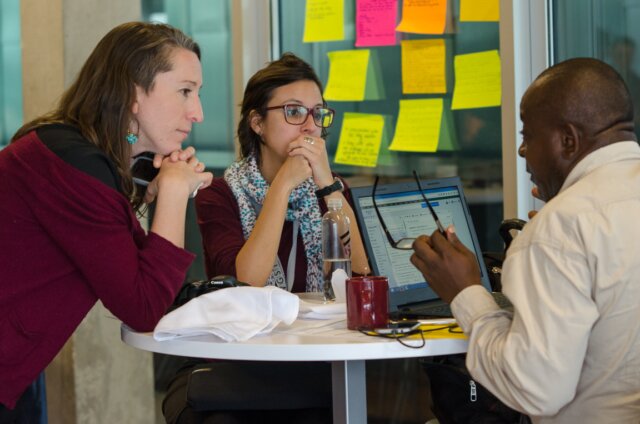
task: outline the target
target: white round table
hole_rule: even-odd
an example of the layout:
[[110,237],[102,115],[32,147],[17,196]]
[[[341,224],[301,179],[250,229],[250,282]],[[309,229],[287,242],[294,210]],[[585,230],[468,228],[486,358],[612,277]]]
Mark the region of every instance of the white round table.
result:
[[[156,342],[152,333],[138,333],[122,324],[121,331],[121,339],[127,344],[138,349],[178,356],[240,360],[285,361],[331,361],[332,367],[333,416],[335,423],[367,423],[365,360],[372,360],[420,357],[454,354],[466,352],[468,342],[464,339],[427,339],[424,346],[420,348],[409,348],[394,340],[367,336],[341,329],[315,334],[292,334],[276,330],[269,334],[257,336],[243,342],[225,342],[212,335],[188,337]],[[419,340],[406,341],[412,344],[422,344]]]

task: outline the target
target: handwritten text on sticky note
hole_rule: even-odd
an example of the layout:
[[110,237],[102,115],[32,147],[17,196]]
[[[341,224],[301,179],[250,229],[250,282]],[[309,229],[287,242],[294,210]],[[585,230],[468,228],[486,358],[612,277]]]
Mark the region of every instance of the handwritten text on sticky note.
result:
[[326,100],[350,101],[360,101],[364,100],[370,52],[367,48],[360,50],[355,50],[333,51],[327,53],[330,63],[328,80],[324,95]]
[[341,164],[370,167],[376,167],[381,142],[384,123],[384,119],[383,115],[356,113],[344,113],[343,122],[338,145],[334,161]]
[[395,45],[397,41],[397,34],[395,29],[397,16],[397,0],[357,0],[356,5],[356,41],[355,45],[359,47]]
[[402,50],[402,81],[403,93],[407,94],[424,93],[446,93],[445,60],[446,56],[445,43],[445,39],[426,39],[424,40],[403,40],[401,44]]
[[305,21],[303,38],[303,42],[320,42],[344,40],[344,0],[307,0],[305,12]]
[[443,108],[443,99],[417,99],[415,100],[400,100],[399,112],[394,137],[389,150],[401,151],[420,152],[436,152],[439,139]]
[[460,55],[454,57],[455,83],[452,104],[452,110],[500,106],[501,102],[501,79],[500,58],[496,49],[490,51]]

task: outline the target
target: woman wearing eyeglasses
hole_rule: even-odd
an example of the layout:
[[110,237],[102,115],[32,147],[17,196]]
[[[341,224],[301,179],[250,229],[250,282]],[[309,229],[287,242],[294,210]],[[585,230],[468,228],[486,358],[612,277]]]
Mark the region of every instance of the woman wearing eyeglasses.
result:
[[341,197],[344,210],[351,219],[351,237],[352,269],[354,273],[364,273],[367,269],[367,261],[353,212],[346,197],[345,183],[331,172],[324,139],[327,129],[333,121],[334,111],[326,106],[322,96],[322,86],[313,69],[305,62],[291,53],[285,53],[282,57],[256,73],[246,85],[238,131],[241,159],[230,166],[224,173],[224,178],[216,178],[211,187],[200,194],[196,202],[199,223],[202,233],[206,266],[208,275],[227,274],[235,275],[239,280],[258,286],[273,285],[295,292],[322,291],[321,219],[329,197]]
[[[335,114],[324,102],[321,83],[311,67],[295,55],[288,53],[255,74],[246,86],[238,129],[241,158],[226,170],[223,178],[216,178],[210,187],[200,192],[196,200],[196,208],[203,241],[207,273],[210,277],[221,274],[235,275],[239,280],[256,286],[273,285],[294,292],[322,292],[321,220],[329,197],[341,197],[344,210],[351,219],[351,245],[352,269],[355,274],[367,271],[367,261],[353,212],[349,205],[344,182],[331,173],[324,138]],[[309,364],[303,370],[294,364],[266,362],[254,365],[250,372],[244,364],[214,363],[218,368],[211,378],[229,374],[228,368],[236,366],[233,372],[234,387],[239,387],[243,381],[261,381],[242,395],[247,407],[244,411],[223,412],[219,411],[197,412],[186,404],[189,376],[193,368],[187,364],[171,383],[162,408],[168,423],[201,422],[205,419],[222,418],[231,415],[239,422],[273,422],[320,423],[331,422],[330,396],[331,382],[329,363]],[[252,399],[274,399],[269,411],[252,410]],[[302,395],[304,407],[297,408],[292,402],[298,402]],[[287,384],[275,384],[274,378]]]

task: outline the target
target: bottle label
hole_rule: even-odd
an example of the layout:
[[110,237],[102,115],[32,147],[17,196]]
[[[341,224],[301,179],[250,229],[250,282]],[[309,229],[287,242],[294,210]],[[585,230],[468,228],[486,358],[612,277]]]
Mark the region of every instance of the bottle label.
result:
[[341,235],[340,238],[347,258],[351,258],[350,243],[350,232],[347,228],[346,232]]

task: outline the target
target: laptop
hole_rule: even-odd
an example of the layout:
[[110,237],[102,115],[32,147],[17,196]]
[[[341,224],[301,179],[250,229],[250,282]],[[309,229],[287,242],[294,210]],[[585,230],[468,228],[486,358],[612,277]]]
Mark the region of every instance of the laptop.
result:
[[[367,255],[371,265],[373,275],[387,276],[389,283],[389,311],[391,315],[412,318],[435,316],[452,316],[449,306],[430,288],[424,277],[410,261],[413,250],[400,250],[392,248],[384,233],[372,201],[372,186],[350,188],[356,215]],[[416,180],[401,183],[378,185],[376,191],[376,202],[379,211],[393,238],[397,240],[406,237],[416,237],[422,234],[431,234],[438,228],[417,187]],[[472,221],[459,177],[451,177],[431,180],[421,180],[424,193],[445,228],[452,224],[456,227],[456,233],[461,242],[475,254],[480,269],[482,285],[491,293],[489,280],[474,226]],[[507,307],[509,302],[499,293],[494,293],[499,305]]]

